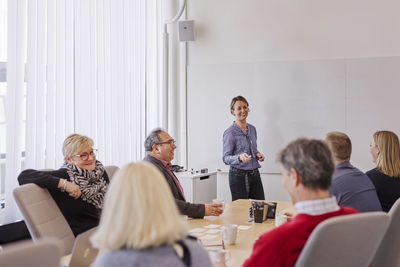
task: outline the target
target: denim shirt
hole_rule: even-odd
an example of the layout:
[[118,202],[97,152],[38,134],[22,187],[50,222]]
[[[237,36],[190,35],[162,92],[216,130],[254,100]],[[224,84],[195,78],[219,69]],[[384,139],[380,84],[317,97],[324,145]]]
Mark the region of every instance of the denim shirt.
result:
[[[256,129],[252,124],[247,124],[247,132],[243,131],[237,124],[233,123],[223,134],[223,162],[227,165],[229,165],[235,168],[245,170],[252,170],[261,167],[257,159],[256,154],[260,152],[257,149],[257,136]],[[239,154],[246,153],[252,157],[251,161],[247,163],[241,162],[239,160]]]

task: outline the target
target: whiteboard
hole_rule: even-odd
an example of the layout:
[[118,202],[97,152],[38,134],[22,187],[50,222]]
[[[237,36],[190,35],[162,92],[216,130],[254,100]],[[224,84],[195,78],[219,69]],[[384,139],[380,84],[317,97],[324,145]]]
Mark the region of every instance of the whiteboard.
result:
[[[400,112],[398,101],[400,94],[400,57],[393,58],[318,60],[304,61],[264,62],[237,64],[218,64],[192,65],[188,66],[187,112],[188,142],[188,168],[228,169],[222,160],[222,134],[235,120],[229,109],[231,99],[235,96],[242,95],[248,100],[250,110],[247,122],[256,126],[258,137],[258,150],[266,156],[260,171],[264,173],[279,173],[279,166],[276,162],[277,154],[287,143],[299,137],[322,138],[330,131],[342,131],[347,133],[354,143],[352,162],[360,163],[359,169],[368,169],[373,167],[368,150],[369,141],[373,133],[378,129],[390,129],[398,133],[399,128],[397,116]],[[380,97],[377,104],[384,108],[388,100],[391,104],[391,117],[379,108],[373,108],[370,103],[377,100],[376,93],[383,89],[389,97]]]

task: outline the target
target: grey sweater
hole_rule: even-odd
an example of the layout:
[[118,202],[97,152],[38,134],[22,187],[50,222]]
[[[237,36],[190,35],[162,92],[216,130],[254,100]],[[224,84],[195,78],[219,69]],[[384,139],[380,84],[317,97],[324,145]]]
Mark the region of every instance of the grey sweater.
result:
[[[98,257],[95,263],[94,267],[141,267],[164,266],[185,267],[185,265],[181,259],[177,255],[173,247],[171,246],[162,246],[160,247],[141,250],[123,250],[107,252]],[[190,252],[191,267],[212,267],[207,251],[195,240],[187,238],[183,240]]]

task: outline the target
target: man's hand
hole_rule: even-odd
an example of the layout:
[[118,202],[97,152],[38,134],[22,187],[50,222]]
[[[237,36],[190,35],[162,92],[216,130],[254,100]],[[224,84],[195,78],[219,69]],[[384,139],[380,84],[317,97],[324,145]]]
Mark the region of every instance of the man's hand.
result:
[[223,207],[222,204],[218,204],[214,203],[216,204],[205,204],[205,215],[203,216],[218,216],[223,212],[222,207]]
[[79,198],[81,195],[82,194],[79,186],[75,184],[70,182],[66,182],[66,187],[65,191],[72,197],[75,199]]
[[294,215],[292,213],[286,212],[283,214],[287,216],[287,222],[291,221],[292,219],[293,221]]

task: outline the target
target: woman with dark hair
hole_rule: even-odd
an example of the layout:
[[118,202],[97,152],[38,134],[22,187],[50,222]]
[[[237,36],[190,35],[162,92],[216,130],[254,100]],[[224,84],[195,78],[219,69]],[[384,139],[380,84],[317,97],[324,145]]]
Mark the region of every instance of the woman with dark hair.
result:
[[400,197],[400,147],[399,140],[396,134],[390,131],[378,131],[374,133],[373,138],[370,144],[370,151],[374,163],[376,163],[376,167],[366,173],[369,177],[375,186],[383,211],[388,212],[397,199]]
[[230,107],[231,114],[235,116],[235,120],[231,126],[223,133],[223,160],[226,165],[230,165],[229,176],[229,181],[232,198],[232,201],[239,199],[248,199],[248,198],[264,200],[265,199],[263,187],[259,171],[260,166],[259,162],[264,161],[264,155],[259,152],[257,148],[257,135],[256,128],[252,125],[247,123],[247,119],[249,110],[247,100],[242,96],[237,96],[232,99]]

